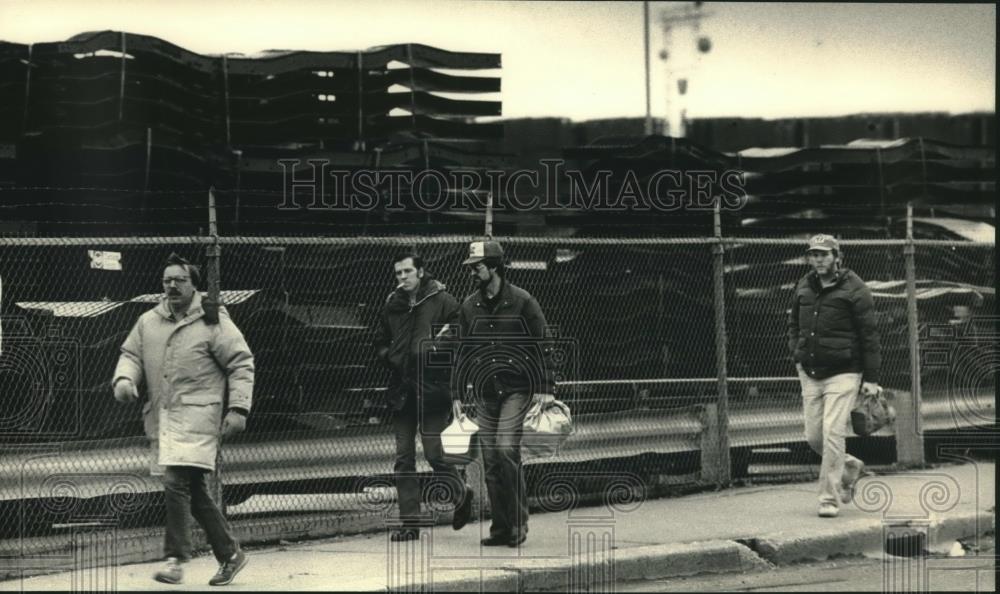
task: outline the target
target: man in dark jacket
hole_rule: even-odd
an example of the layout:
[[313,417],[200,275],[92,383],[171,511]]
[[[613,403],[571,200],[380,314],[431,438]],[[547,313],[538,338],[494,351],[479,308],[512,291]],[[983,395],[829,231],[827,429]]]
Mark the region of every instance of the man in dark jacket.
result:
[[391,371],[387,402],[393,410],[396,457],[394,467],[402,528],[390,535],[393,542],[418,539],[421,496],[420,482],[416,473],[415,440],[419,424],[424,455],[442,486],[450,495],[456,506],[453,518],[453,528],[459,530],[469,521],[473,493],[464,483],[458,469],[444,461],[444,453],[440,435],[447,425],[452,400],[450,390],[450,369],[429,365],[428,349],[435,349],[438,335],[448,331],[447,326],[457,326],[458,304],[441,283],[426,273],[421,256],[411,252],[403,252],[394,259],[395,276],[399,284],[388,297],[382,313],[380,331],[375,344],[378,356]]
[[793,355],[802,388],[806,438],[811,448],[822,456],[819,483],[819,516],[834,517],[839,514],[839,502],[848,503],[852,500],[854,485],[863,472],[863,462],[845,452],[846,429],[859,387],[864,395],[880,392],[879,379],[881,352],[871,292],[864,282],[851,270],[841,267],[842,257],[837,239],[820,233],[809,240],[807,258],[813,270],[800,279],[795,290],[788,324],[789,347]]
[[[522,469],[520,447],[524,419],[533,397],[551,397],[553,390],[551,368],[546,365],[546,351],[543,341],[547,336],[546,320],[538,302],[526,291],[505,281],[502,246],[496,241],[481,241],[470,244],[469,256],[463,263],[479,289],[467,297],[461,306],[459,320],[462,344],[454,381],[456,397],[471,385],[478,413],[477,420],[484,461],[484,471],[492,518],[489,537],[480,542],[485,546],[518,546],[526,540],[528,511],[525,482]],[[461,404],[457,399],[454,405],[456,415],[461,414]]]

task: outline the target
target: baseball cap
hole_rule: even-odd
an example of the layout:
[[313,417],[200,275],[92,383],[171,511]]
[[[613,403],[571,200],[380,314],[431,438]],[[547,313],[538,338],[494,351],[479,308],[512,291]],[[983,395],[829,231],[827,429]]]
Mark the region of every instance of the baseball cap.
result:
[[499,242],[490,240],[486,241],[478,241],[470,243],[468,257],[463,261],[462,265],[471,265],[480,262],[486,258],[492,257],[503,258],[503,251]]
[[839,251],[839,244],[836,238],[830,235],[824,234],[817,234],[810,238],[807,250],[815,250],[830,251],[835,250]]

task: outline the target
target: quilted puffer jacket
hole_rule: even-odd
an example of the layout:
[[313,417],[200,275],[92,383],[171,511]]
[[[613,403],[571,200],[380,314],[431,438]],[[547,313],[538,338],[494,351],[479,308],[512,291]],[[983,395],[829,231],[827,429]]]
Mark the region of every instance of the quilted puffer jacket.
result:
[[788,344],[796,363],[800,363],[810,377],[821,379],[842,373],[861,372],[863,381],[878,383],[881,364],[881,350],[871,291],[858,275],[849,269],[843,268],[838,271],[835,284],[822,288],[818,275],[813,270],[800,279],[795,289],[788,322]]

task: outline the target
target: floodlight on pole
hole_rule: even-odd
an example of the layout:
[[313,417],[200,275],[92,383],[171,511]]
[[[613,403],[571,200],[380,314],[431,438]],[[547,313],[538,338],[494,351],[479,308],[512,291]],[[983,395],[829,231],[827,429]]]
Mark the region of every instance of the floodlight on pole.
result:
[[[708,54],[712,48],[711,39],[706,35],[699,34],[702,20],[710,16],[711,12],[703,9],[703,2],[685,2],[676,4],[660,11],[660,21],[664,36],[664,46],[659,53],[659,57],[666,65],[666,133],[675,137],[681,137],[685,135],[684,123],[686,108],[680,97],[686,95],[690,83],[692,67],[685,64],[685,58],[689,61],[698,60],[698,55],[691,56],[691,50],[697,50],[698,54]],[[673,46],[674,32],[683,32],[696,36],[693,44],[679,44],[676,48]],[[677,77],[683,71],[683,77]]]
[[645,94],[646,108],[644,130],[646,136],[652,135],[653,131],[651,104],[650,63],[649,55],[650,51],[649,12],[649,4],[648,0],[643,0],[644,48],[645,86]]

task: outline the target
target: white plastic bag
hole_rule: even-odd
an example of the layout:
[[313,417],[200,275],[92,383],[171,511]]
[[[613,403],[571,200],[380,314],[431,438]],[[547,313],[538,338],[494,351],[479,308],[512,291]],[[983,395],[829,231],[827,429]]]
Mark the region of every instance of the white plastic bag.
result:
[[477,456],[476,447],[477,440],[476,438],[479,428],[475,422],[463,414],[455,418],[441,433],[441,439],[446,461],[451,464],[468,464]]

